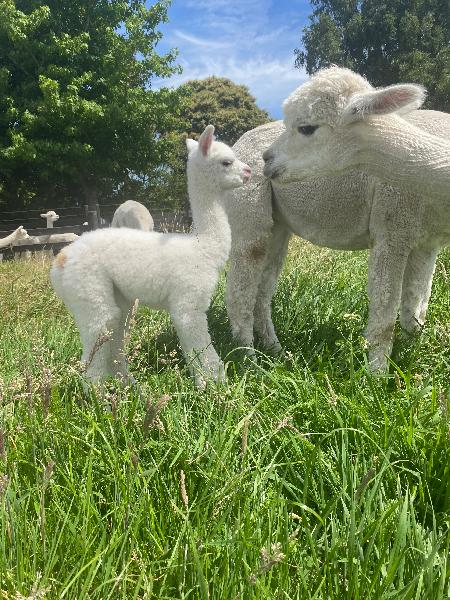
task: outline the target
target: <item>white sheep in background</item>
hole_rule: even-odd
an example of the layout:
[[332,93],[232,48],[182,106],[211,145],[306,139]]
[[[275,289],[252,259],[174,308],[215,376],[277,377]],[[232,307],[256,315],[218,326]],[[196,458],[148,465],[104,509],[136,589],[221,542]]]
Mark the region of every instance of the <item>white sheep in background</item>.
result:
[[[228,311],[234,335],[240,344],[251,348],[253,344],[253,326],[264,348],[277,352],[281,350],[271,318],[271,301],[292,232],[316,244],[342,250],[371,249],[369,265],[369,320],[366,334],[369,345],[369,359],[372,370],[385,369],[392,347],[393,330],[399,305],[401,326],[409,332],[420,330],[427,310],[436,257],[440,248],[450,241],[449,165],[450,115],[436,111],[416,110],[424,98],[422,87],[401,84],[377,91],[362,77],[345,69],[331,68],[319,72],[290,96],[284,105],[285,121],[261,126],[245,134],[234,146],[237,156],[251,165],[254,175],[248,187],[233,192],[228,213],[232,232],[231,265],[228,277],[227,296]],[[264,178],[262,152],[266,162]]]
[[115,228],[125,227],[147,231],[153,231],[154,227],[153,219],[147,208],[141,203],[132,200],[128,200],[118,206],[115,212],[110,226]]
[[208,329],[206,313],[222,267],[227,259],[231,242],[230,226],[222,203],[224,191],[243,185],[251,175],[249,167],[237,159],[231,149],[223,143],[213,141],[214,127],[210,125],[205,129],[198,142],[187,140],[189,155],[187,168],[188,186],[194,224],[192,234],[167,234],[110,228],[87,233],[73,244],[62,250],[56,259],[51,271],[53,287],[73,314],[80,331],[83,348],[82,360],[86,365],[86,377],[94,382],[117,374],[124,380],[128,380],[128,368],[123,350],[125,323],[132,302],[136,299],[153,308],[167,310],[171,315],[184,353],[194,375],[197,386],[203,387],[207,378],[218,380],[223,378],[223,365],[212,344]]
[[1,249],[16,245],[19,240],[26,240],[30,237],[27,232],[23,227],[24,226],[20,226],[13,232],[5,237],[0,239],[0,249]]

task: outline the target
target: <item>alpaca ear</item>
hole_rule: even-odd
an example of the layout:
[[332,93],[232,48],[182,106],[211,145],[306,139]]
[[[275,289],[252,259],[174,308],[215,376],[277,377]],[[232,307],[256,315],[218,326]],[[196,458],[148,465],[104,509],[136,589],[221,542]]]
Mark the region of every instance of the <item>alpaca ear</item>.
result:
[[342,117],[343,124],[364,120],[367,116],[395,113],[402,114],[418,108],[423,104],[426,96],[426,90],[421,86],[414,84],[399,84],[353,96],[345,108]]
[[208,154],[214,139],[214,125],[208,125],[202,134],[199,139],[199,147],[204,157],[206,157]]
[[198,146],[198,142],[195,140],[188,138],[186,140],[186,145],[189,153],[193,152]]

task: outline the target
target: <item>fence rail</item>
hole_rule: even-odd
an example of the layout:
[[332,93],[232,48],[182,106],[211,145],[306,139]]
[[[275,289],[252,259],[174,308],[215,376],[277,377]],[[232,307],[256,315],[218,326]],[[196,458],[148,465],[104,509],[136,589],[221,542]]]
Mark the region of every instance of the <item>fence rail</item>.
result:
[[[70,214],[61,214],[57,223],[66,221],[66,224],[52,228],[42,227],[35,227],[35,223],[44,220],[39,216],[48,209],[34,209],[28,212],[27,218],[11,218],[15,211],[8,211],[8,218],[4,218],[5,213],[0,213],[0,238],[6,237],[21,225],[25,228],[31,237],[72,233],[79,235],[90,230],[89,225],[79,224],[86,221],[87,207],[67,207],[63,209]],[[191,217],[189,212],[185,210],[176,211],[153,207],[149,209],[154,221],[155,230],[164,232],[187,231],[191,223]],[[36,252],[44,250],[52,250],[55,255],[66,245],[71,242],[57,242],[47,241],[42,243],[28,244],[23,239],[22,243],[0,250],[0,255],[2,259],[12,258],[16,255],[20,255],[27,252]],[[97,206],[98,221],[102,223],[100,227],[107,227],[118,205]],[[100,219],[101,211],[106,218]],[[35,217],[29,214],[39,214]],[[18,214],[25,211],[17,211]],[[78,223],[72,223],[76,219]],[[64,211],[59,209],[60,213]]]
[[[58,234],[70,233],[74,233],[80,235],[84,232],[89,230],[88,226],[80,225],[68,225],[64,226],[51,228],[41,227],[43,228],[31,228],[25,227],[25,228],[30,236],[40,236]],[[0,237],[5,237],[12,233],[15,230],[9,230],[5,231],[0,231]]]

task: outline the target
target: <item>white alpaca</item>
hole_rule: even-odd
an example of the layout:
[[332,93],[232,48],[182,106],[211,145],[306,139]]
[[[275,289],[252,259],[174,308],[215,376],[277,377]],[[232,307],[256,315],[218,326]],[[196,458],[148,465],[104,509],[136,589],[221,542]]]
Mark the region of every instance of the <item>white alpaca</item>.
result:
[[[51,233],[47,234],[30,236],[22,240],[19,240],[14,244],[18,246],[24,245],[45,244],[71,242],[77,239],[79,236],[74,233]],[[51,210],[46,213],[39,215],[46,220],[46,225],[47,229],[54,229],[54,224],[60,217],[55,211]],[[49,253],[49,255],[54,255],[51,249],[43,251]]]
[[53,223],[57,220],[59,219],[59,215],[54,211],[52,210],[40,215],[42,218],[46,219],[46,227],[49,228],[53,228]]
[[118,228],[124,227],[143,230],[146,231],[153,231],[154,227],[153,219],[147,208],[141,203],[132,200],[128,200],[118,206],[115,212],[110,226]]
[[0,249],[5,248],[16,245],[19,240],[25,240],[29,239],[28,232],[22,227],[24,226],[19,226],[16,230],[4,238],[0,239]]
[[425,90],[420,86],[412,84],[393,85],[386,88],[375,89],[361,76],[347,69],[334,67],[319,72],[287,98],[284,104],[284,123],[287,131],[263,155],[266,162],[265,175],[281,183],[298,182],[315,175],[324,176],[338,174],[351,169],[360,169],[389,183],[423,193],[433,200],[433,206],[443,198],[447,200],[450,193],[450,140],[426,132],[404,119],[401,115],[421,106],[425,98]]
[[231,241],[229,223],[222,203],[223,191],[243,185],[250,176],[250,168],[237,159],[229,147],[213,140],[214,127],[210,125],[205,129],[198,142],[187,140],[189,155],[187,168],[188,186],[194,224],[192,234],[167,234],[110,228],[87,233],[74,243],[60,252],[51,270],[51,277],[54,288],[74,315],[79,328],[83,347],[82,361],[86,363],[86,375],[91,381],[101,380],[108,376],[118,375],[127,380],[128,370],[122,347],[126,320],[131,303],[137,298],[149,307],[167,310],[170,314],[178,334],[182,349],[199,386],[203,386],[207,378],[220,379],[223,375],[223,365],[212,344],[208,329],[206,313],[222,267],[227,259]]
[[18,239],[14,244],[14,246],[30,246],[36,244],[66,243],[70,243],[81,237],[74,233],[56,233],[52,234],[33,236],[28,236],[28,238],[22,239]]
[[[442,148],[450,138],[450,115],[436,111],[412,110],[405,114],[370,118],[368,127],[382,119],[394,119],[396,132],[388,147],[392,153],[397,146],[400,158],[390,155],[391,174],[385,180],[392,182],[397,172],[401,172],[396,188],[379,178],[383,171],[377,158],[373,163],[375,173],[364,163],[340,174],[327,172],[319,176],[314,161],[333,156],[334,166],[357,160],[359,155],[342,147],[349,139],[343,127],[358,130],[367,124],[339,125],[339,110],[345,111],[357,93],[359,114],[367,114],[368,107],[360,99],[367,91],[370,95],[369,106],[377,107],[375,90],[362,78],[352,73],[342,87],[342,69],[328,69],[310,79],[324,85],[327,79],[330,85],[324,90],[321,85],[305,100],[301,91],[313,89],[307,84],[300,87],[286,102],[286,123],[277,122],[259,127],[245,134],[234,146],[237,156],[253,168],[252,182],[241,190],[236,190],[230,199],[228,212],[232,233],[232,244],[227,289],[227,306],[233,333],[240,345],[253,347],[253,328],[265,350],[279,352],[281,348],[271,318],[271,301],[284,260],[290,235],[294,233],[318,245],[344,250],[371,249],[369,265],[369,319],[366,335],[370,346],[369,358],[372,369],[384,369],[391,351],[394,324],[400,305],[400,325],[409,332],[420,330],[426,315],[436,257],[440,248],[450,240],[450,204],[444,193],[446,176],[441,173],[430,178],[425,172],[439,170],[439,163],[430,164],[423,170],[419,169],[426,157],[413,156],[415,174],[404,170],[405,153],[400,125],[404,127],[411,145],[410,131],[435,145],[434,157]],[[403,85],[383,90],[383,110],[395,108],[411,109],[419,104],[424,95],[421,89],[407,86],[405,92],[399,93]],[[292,176],[300,180],[287,182],[287,160],[291,160]],[[273,177],[269,180],[264,178],[262,154],[265,150],[266,174]],[[422,141],[416,139],[412,146],[423,149]],[[333,132],[334,148],[327,143]],[[364,157],[371,150],[365,146]],[[325,124],[330,115],[335,116]]]

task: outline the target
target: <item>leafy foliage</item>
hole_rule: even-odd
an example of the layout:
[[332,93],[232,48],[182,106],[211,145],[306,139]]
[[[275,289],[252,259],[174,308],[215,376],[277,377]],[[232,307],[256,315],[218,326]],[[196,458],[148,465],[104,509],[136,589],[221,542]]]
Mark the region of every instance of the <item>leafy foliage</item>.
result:
[[255,98],[250,94],[246,86],[237,84],[226,78],[212,76],[201,80],[191,80],[180,86],[179,90],[186,99],[186,105],[183,112],[186,128],[180,136],[178,144],[170,161],[170,169],[166,174],[168,178],[168,185],[161,190],[164,194],[167,188],[170,204],[174,204],[173,197],[187,200],[186,169],[186,153],[185,140],[186,136],[197,140],[208,124],[213,124],[216,130],[215,134],[218,139],[232,146],[245,132],[270,121],[268,113],[257,106]]
[[154,50],[160,36],[157,25],[167,19],[168,0],[160,0],[147,9],[145,0],[0,0],[0,166],[0,203],[16,207],[35,198],[58,199],[58,206],[66,199],[73,202],[80,199],[80,192],[92,202],[98,194],[107,196],[139,181],[143,182],[153,166],[166,161],[175,142],[171,133],[179,127],[182,92],[163,89],[156,91],[151,90],[151,79],[167,77],[174,72],[174,51],[161,56]]
[[364,75],[375,85],[387,85],[405,80],[422,84],[429,90],[428,106],[440,110],[450,110],[450,3],[445,0],[342,0],[311,0],[314,9],[309,26],[303,30],[303,49],[295,50],[297,67],[305,66],[308,73],[312,73],[320,68],[335,64],[348,67]]
[[245,132],[270,121],[268,113],[257,106],[255,99],[250,93],[246,86],[236,84],[229,79],[212,76],[202,80],[191,80],[182,86],[190,95],[185,114],[189,129],[188,133],[191,137],[198,138],[206,126],[210,123],[215,126],[218,139],[232,146]]

